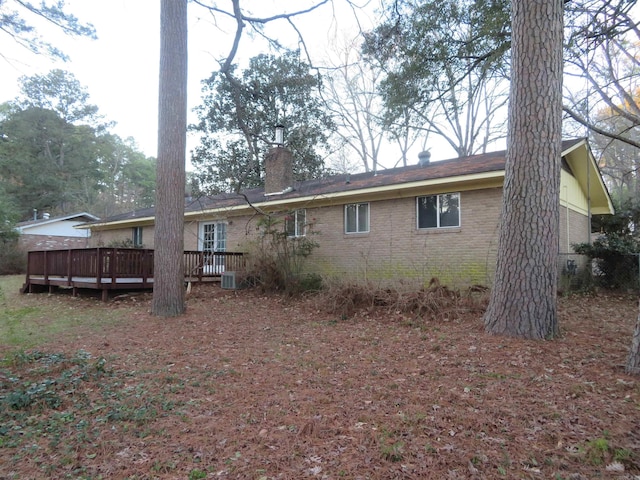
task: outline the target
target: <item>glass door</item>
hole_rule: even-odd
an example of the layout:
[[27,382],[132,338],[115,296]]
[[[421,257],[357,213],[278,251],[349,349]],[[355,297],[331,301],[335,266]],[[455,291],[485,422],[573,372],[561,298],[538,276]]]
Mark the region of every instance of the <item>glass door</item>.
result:
[[222,274],[225,270],[225,256],[218,254],[226,251],[226,223],[221,223],[211,222],[209,223],[201,223],[199,230],[199,249],[204,252],[204,257],[203,274]]

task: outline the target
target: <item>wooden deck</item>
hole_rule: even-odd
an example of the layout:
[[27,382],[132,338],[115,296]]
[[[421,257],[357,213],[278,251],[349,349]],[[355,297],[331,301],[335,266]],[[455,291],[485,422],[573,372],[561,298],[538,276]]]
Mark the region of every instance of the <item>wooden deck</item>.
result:
[[[107,301],[109,292],[113,290],[129,291],[153,288],[153,275],[154,251],[149,249],[117,248],[90,248],[88,249],[77,249],[38,251],[28,251],[26,280],[21,291],[27,293],[46,291],[52,292],[56,288],[72,288],[74,296],[79,289],[101,290],[103,300]],[[225,271],[234,271],[244,268],[244,258],[242,253],[232,252],[218,252],[184,251],[184,267],[185,281],[197,282],[210,281],[220,277]]]

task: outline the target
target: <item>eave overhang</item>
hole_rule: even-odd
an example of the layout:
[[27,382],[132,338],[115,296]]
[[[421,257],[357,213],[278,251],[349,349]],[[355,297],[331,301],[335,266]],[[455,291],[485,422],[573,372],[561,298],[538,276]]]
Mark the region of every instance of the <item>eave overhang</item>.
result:
[[[376,201],[455,191],[464,191],[488,188],[497,188],[502,187],[504,179],[504,170],[497,170],[488,172],[450,177],[425,180],[346,191],[304,196],[294,196],[288,195],[277,198],[273,196],[265,196],[265,201],[249,203],[244,202],[236,205],[208,208],[191,212],[184,212],[185,221],[190,220],[196,221],[216,217],[223,218],[251,214],[257,211],[269,212],[299,208],[310,208],[321,207],[368,201]],[[92,224],[86,227],[96,231],[118,229],[139,226],[150,226],[154,224],[154,217],[148,216],[121,220],[117,221]]]
[[[257,212],[270,212],[300,208],[312,208],[360,202],[394,199],[449,192],[465,191],[489,188],[501,188],[504,182],[505,168],[494,168],[486,171],[382,185],[361,187],[322,193],[309,194],[293,191],[275,195],[253,197],[250,203],[241,196],[229,198],[219,202],[220,206],[211,206],[184,212],[185,221],[193,221],[219,219],[253,214]],[[614,209],[609,195],[596,162],[585,138],[566,142],[562,153],[579,185],[591,202],[591,214],[614,214]],[[104,222],[94,223],[79,227],[99,231],[141,226],[153,226],[155,220],[153,214]]]

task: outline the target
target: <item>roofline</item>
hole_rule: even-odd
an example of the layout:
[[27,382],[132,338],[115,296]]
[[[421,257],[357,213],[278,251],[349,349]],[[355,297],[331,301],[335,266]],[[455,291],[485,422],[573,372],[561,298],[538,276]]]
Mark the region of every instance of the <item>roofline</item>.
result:
[[[310,195],[274,200],[270,200],[252,204],[256,207],[267,209],[274,207],[305,203],[312,201],[316,204],[332,204],[334,199],[340,200],[350,198],[364,196],[368,197],[385,198],[392,196],[396,198],[404,196],[398,194],[398,190],[411,191],[426,187],[434,187],[452,184],[458,184],[455,189],[466,190],[470,188],[460,188],[460,184],[500,179],[504,178],[504,170],[451,177],[447,177],[417,181],[345,191],[314,195]],[[223,207],[185,213],[185,217],[200,215],[204,213],[212,213],[224,211],[251,209],[251,205],[244,204],[228,207]]]
[[[502,186],[505,171],[502,169],[489,172],[431,179],[345,191],[314,195],[275,199],[267,197],[266,201],[249,204],[245,203],[215,208],[210,208],[184,213],[184,219],[224,212],[228,214],[232,212],[239,216],[246,211],[257,209],[271,210],[275,208],[308,203],[312,201],[318,206],[339,203],[334,201],[360,197],[373,197],[377,200],[391,197],[396,198],[411,195],[414,190],[454,184],[456,190],[462,191],[472,189],[472,187],[465,188],[465,184],[474,184],[481,183],[487,188]],[[120,228],[128,225],[137,226],[141,224],[146,224],[150,225],[154,223],[155,216],[147,216],[128,219],[113,222],[95,223],[80,226],[76,228],[89,228],[97,230],[107,230]],[[399,190],[407,193],[399,195]]]
[[[473,189],[479,186],[483,188],[491,188],[503,186],[505,173],[505,168],[479,173],[445,177],[401,183],[314,195],[292,196],[285,198],[277,198],[265,196],[265,200],[251,204],[244,202],[240,204],[213,208],[206,208],[195,211],[184,212],[184,219],[196,219],[203,216],[222,213],[238,215],[258,209],[271,210],[306,204],[313,201],[314,206],[323,206],[342,203],[349,199],[356,200],[360,197],[365,197],[368,201],[411,196],[426,188],[452,186],[451,190],[463,191]],[[86,225],[79,225],[75,228],[86,228],[98,230],[110,230],[129,226],[153,225],[155,221],[155,214],[144,217],[130,218],[111,222],[93,223]],[[560,153],[563,157],[580,148],[586,148],[588,159],[598,174],[598,182],[608,198],[609,207],[612,208],[609,194],[586,138],[581,138],[567,141],[570,145]],[[499,155],[505,152],[494,152]]]
[[[94,215],[85,212],[81,212],[81,213],[66,215],[67,216],[51,217],[48,219],[41,219],[33,221],[22,222],[22,225],[18,224],[15,228],[22,230],[49,224],[52,223],[71,219],[85,216],[91,218],[86,221],[96,221],[100,218]],[[74,228],[78,228],[75,225]]]
[[587,146],[587,140],[585,137],[581,137],[583,138],[578,139],[570,146],[562,151],[561,156],[564,156],[563,157],[567,155],[578,148],[582,146]]

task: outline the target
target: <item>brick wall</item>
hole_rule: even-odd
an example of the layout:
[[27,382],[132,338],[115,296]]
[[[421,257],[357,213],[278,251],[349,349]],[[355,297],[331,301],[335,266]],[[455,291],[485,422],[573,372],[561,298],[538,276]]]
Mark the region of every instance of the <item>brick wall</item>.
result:
[[[567,209],[566,207],[560,206],[559,245],[559,252],[563,254],[569,253],[573,253],[572,244],[583,243],[588,242],[590,236],[589,232],[590,226],[587,216],[573,210]],[[567,211],[570,215],[567,223]],[[567,226],[569,230],[569,235],[567,238]]]
[[[502,189],[497,188],[475,191],[461,192],[461,227],[433,230],[418,230],[416,226],[416,197],[370,202],[370,232],[363,234],[344,234],[344,204],[306,209],[306,219],[315,234],[312,239],[320,245],[307,260],[308,269],[322,274],[357,280],[384,282],[402,279],[412,283],[428,281],[433,277],[438,277],[442,283],[466,285],[479,283],[487,285],[491,283],[495,265],[498,225]],[[258,237],[257,216],[232,217],[227,226],[228,241],[227,251],[247,251]],[[198,227],[195,223],[185,227],[185,248],[190,249],[198,246],[194,239]]]
[[[109,246],[114,244],[120,244],[123,242],[133,240],[133,232],[132,227],[124,227],[126,228],[100,231],[94,231],[88,245],[93,248]],[[143,227],[142,243],[143,242],[142,248],[154,249],[154,231],[155,227],[153,225]]]
[[[320,245],[308,259],[309,270],[342,278],[379,282],[403,280],[412,283],[429,281],[434,276],[447,285],[492,284],[496,260],[498,231],[502,197],[502,188],[460,192],[461,227],[432,230],[418,230],[416,226],[416,197],[370,202],[370,232],[365,234],[344,234],[344,204],[306,209],[306,217],[316,234],[312,238]],[[227,251],[248,251],[258,236],[258,215],[216,219],[227,223]],[[588,225],[586,216],[569,210],[570,243],[576,243],[587,237]],[[92,246],[106,245],[114,239],[131,238],[131,227],[120,230],[96,232],[91,240]],[[198,250],[198,221],[190,220],[185,223],[184,236],[185,250]],[[560,246],[566,245],[566,208],[560,207]],[[153,248],[154,227],[144,227],[143,240],[145,248]],[[206,222],[217,220],[212,218]]]
[[34,235],[22,234],[19,238],[19,244],[21,248],[27,251],[32,250],[53,250],[60,249],[85,248],[89,246],[90,238],[43,235]]
[[500,211],[501,189],[488,189],[476,191],[461,192],[461,227],[419,231],[416,226],[416,197],[370,202],[370,232],[365,234],[344,234],[344,205],[307,210],[307,218],[317,218],[315,228],[319,233],[316,239],[321,247],[310,256],[314,269],[322,273],[358,280],[383,282],[387,280],[428,281],[432,277],[438,277],[441,282],[449,284],[490,284],[494,270],[497,241],[497,228]]

